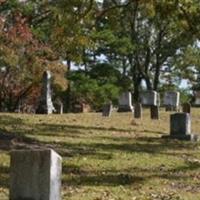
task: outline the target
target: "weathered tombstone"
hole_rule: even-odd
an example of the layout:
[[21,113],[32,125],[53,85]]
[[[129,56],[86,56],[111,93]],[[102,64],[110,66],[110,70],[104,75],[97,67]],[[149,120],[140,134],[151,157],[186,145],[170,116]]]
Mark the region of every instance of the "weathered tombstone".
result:
[[118,112],[131,112],[133,111],[132,100],[132,96],[131,92],[124,92],[124,94],[123,92],[119,98],[119,105]]
[[158,102],[157,97],[158,99],[158,95],[156,91],[150,90],[148,91],[142,92],[141,97],[141,99],[142,105],[147,106],[154,106],[152,105],[156,106]]
[[169,92],[165,92],[164,97],[164,104],[166,107],[166,111],[177,111],[179,107],[180,101],[180,94],[179,92],[175,92],[171,91]]
[[61,180],[62,162],[62,158],[54,151],[50,149],[44,150],[40,150],[17,150],[11,152],[11,173],[10,178],[11,176],[10,193],[10,200],[61,200]]
[[112,112],[112,103],[108,103],[108,104],[103,105],[102,114],[103,117],[110,117]]
[[56,101],[54,103],[55,109],[57,114],[63,114],[63,106],[64,108],[62,101],[60,99],[56,99]]
[[195,91],[194,95],[195,99],[194,105],[196,106],[200,106],[200,91]]
[[52,114],[55,109],[52,102],[51,85],[51,75],[50,71],[45,71],[43,75],[43,85],[41,95],[39,102],[39,105],[37,109],[36,108],[36,113],[39,114]]
[[170,116],[170,135],[168,136],[163,136],[163,138],[168,138],[184,140],[190,140],[194,141],[198,140],[198,139],[197,135],[191,134],[191,119],[190,114],[186,113],[175,113]]
[[185,113],[189,113],[190,115],[191,111],[191,104],[189,103],[183,103],[182,108],[183,112]]
[[150,111],[151,119],[158,120],[159,118],[159,106],[154,106],[153,104],[150,108]]
[[134,107],[134,118],[136,118],[141,119],[142,117],[142,107],[141,103],[136,103]]

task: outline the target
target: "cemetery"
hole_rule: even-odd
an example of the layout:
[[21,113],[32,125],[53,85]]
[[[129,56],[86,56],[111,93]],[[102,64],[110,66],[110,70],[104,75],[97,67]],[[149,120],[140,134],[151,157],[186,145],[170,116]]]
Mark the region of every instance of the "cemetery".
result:
[[73,0],[45,1],[23,0],[0,0],[0,200],[200,200],[200,194],[200,32],[200,3],[196,0],[162,1],[112,0]]
[[[198,199],[200,194],[199,187],[200,159],[200,152],[198,140],[192,140],[194,132],[198,136],[200,127],[199,118],[200,108],[192,108],[192,120],[190,121],[188,114],[178,119],[178,114],[166,112],[164,107],[160,109],[160,116],[159,120],[152,120],[149,115],[150,111],[149,108],[143,108],[142,118],[134,118],[133,112],[125,112],[121,113],[113,111],[111,116],[105,118],[99,113],[89,113],[53,115],[1,114],[0,117],[0,199],[5,200],[9,200],[9,195],[15,199],[19,194],[22,195],[32,194],[33,199],[86,199],[147,199]],[[179,124],[184,127],[179,127],[179,132],[174,134],[184,138],[172,137]],[[50,187],[53,192],[54,197],[44,196],[48,194]],[[170,116],[174,116],[173,121],[170,129]],[[48,175],[49,170],[57,174]],[[54,184],[51,188],[49,183]]]

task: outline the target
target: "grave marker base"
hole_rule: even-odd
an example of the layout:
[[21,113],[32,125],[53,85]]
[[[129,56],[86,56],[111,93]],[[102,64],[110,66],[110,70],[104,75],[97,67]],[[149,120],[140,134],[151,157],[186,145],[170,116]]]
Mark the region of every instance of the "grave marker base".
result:
[[192,141],[199,141],[200,139],[198,135],[194,134],[189,134],[187,135],[165,135],[161,137],[164,139],[175,139],[179,140]]
[[133,112],[133,108],[131,106],[123,105],[125,106],[120,105],[117,111],[118,112]]

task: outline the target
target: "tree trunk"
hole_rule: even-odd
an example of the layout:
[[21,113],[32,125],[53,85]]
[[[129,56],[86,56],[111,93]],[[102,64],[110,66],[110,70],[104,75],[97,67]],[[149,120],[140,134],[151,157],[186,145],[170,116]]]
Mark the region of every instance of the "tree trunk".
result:
[[145,79],[146,87],[147,85],[147,90],[152,90],[153,89],[152,84],[149,77],[147,76],[143,79]]
[[139,102],[140,100],[140,92],[139,94],[140,83],[141,81],[137,78],[138,79],[134,80],[134,93],[133,98],[134,102]]
[[153,88],[156,92],[158,89],[159,84],[160,70],[160,66],[158,65],[157,64],[156,69],[154,77],[154,83]]
[[[68,81],[68,87],[66,93],[66,112],[70,112],[71,110],[71,88],[70,81]],[[71,60],[67,60],[67,65],[68,69],[67,73],[69,74],[71,69]]]

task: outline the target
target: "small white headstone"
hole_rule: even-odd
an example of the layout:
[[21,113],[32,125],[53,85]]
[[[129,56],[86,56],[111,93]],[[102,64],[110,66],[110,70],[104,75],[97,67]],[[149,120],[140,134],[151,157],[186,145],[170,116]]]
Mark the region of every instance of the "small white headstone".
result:
[[141,97],[141,99],[142,105],[149,106],[156,106],[158,102],[158,93],[156,91],[150,90],[148,91],[142,92]]
[[165,92],[164,97],[164,105],[169,106],[178,107],[180,103],[180,93],[178,92]]

